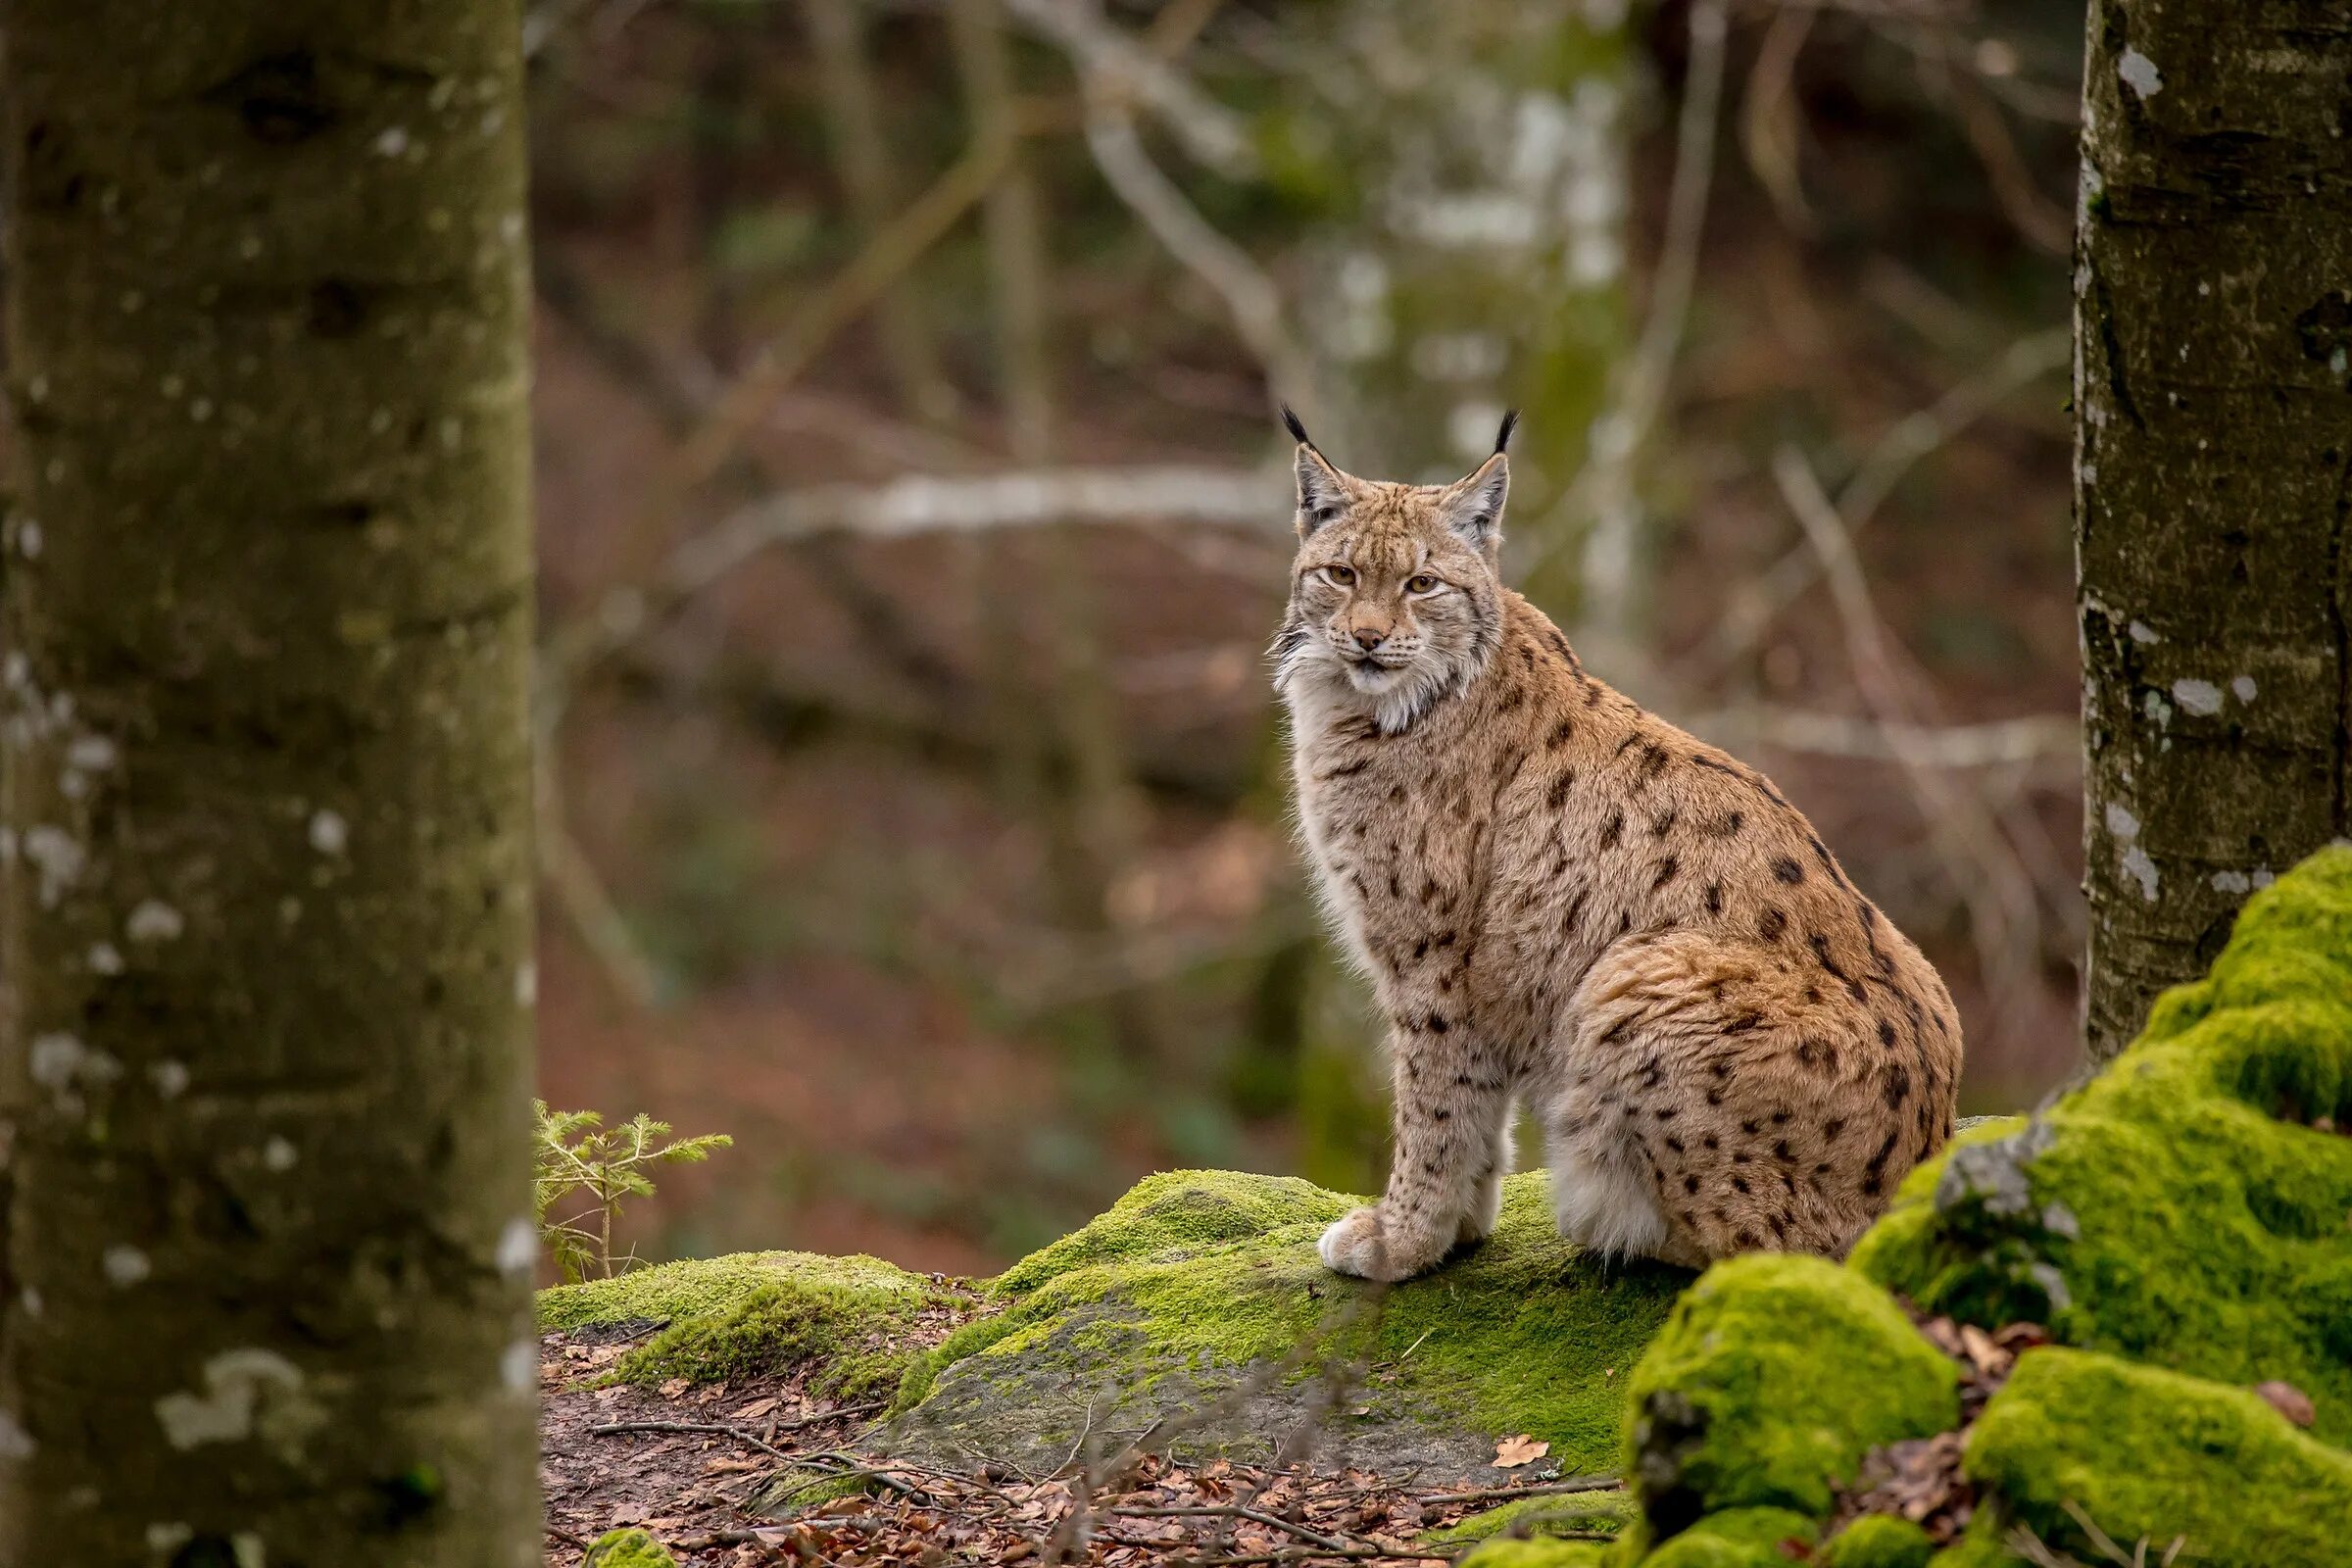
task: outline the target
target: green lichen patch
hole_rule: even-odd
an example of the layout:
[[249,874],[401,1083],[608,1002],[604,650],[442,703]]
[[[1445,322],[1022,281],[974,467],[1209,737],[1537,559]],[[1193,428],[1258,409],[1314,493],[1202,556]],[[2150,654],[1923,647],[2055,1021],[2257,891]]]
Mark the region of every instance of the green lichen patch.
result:
[[1502,1537],[1528,1537],[1578,1532],[1617,1532],[1632,1522],[1638,1510],[1632,1494],[1623,1491],[1600,1491],[1585,1493],[1518,1498],[1468,1516],[1451,1525],[1424,1533],[1424,1544],[1443,1546],[1479,1543]]
[[2085,1562],[2100,1556],[2066,1505],[2071,1502],[2128,1551],[2144,1539],[2153,1561],[2177,1539],[2185,1538],[2181,1560],[2215,1568],[2333,1568],[2347,1560],[2346,1523],[2352,1520],[2352,1454],[2297,1430],[2258,1395],[2094,1352],[2050,1348],[2029,1352],[1975,1425],[1963,1461],[1968,1474],[1997,1496],[2005,1517]]
[[2324,851],[2249,902],[2211,975],[2159,1001],[2144,1036],[2093,1080],[2022,1129],[1954,1151],[1907,1181],[1895,1208],[1857,1245],[1853,1266],[1927,1308],[1989,1326],[2019,1318],[2044,1322],[2058,1341],[2237,1385],[2281,1378],[2314,1396],[2320,1438],[2352,1444],[2352,1142],[2335,1129],[2352,1127],[2352,848]]
[[1651,1530],[1669,1539],[1716,1509],[1782,1506],[1821,1519],[1873,1446],[1942,1432],[1958,1420],[1957,1376],[1952,1362],[1922,1338],[1886,1293],[1849,1270],[1815,1257],[1753,1253],[1716,1265],[1687,1293],[1635,1373],[1632,1469]]
[[1004,1309],[963,1328],[908,1375],[894,1431],[910,1451],[1060,1460],[1084,1433],[1132,1435],[1157,1422],[1178,1453],[1263,1457],[1287,1435],[1314,1422],[1327,1438],[1317,1457],[1490,1480],[1494,1439],[1525,1431],[1552,1444],[1550,1459],[1570,1471],[1607,1468],[1614,1460],[1625,1378],[1688,1274],[1656,1265],[1603,1267],[1558,1237],[1541,1173],[1510,1178],[1496,1235],[1421,1279],[1387,1289],[1337,1277],[1320,1263],[1313,1246],[1323,1227],[1358,1200],[1291,1179],[1222,1173],[1180,1173],[1151,1179],[1094,1224],[1017,1265],[990,1288]]
[[971,1309],[969,1298],[881,1260],[862,1256],[829,1257],[798,1252],[766,1252],[667,1264],[595,1282],[552,1288],[539,1294],[539,1318],[545,1327],[575,1330],[615,1323],[659,1322],[664,1325],[655,1337],[613,1364],[614,1381],[646,1382],[677,1377],[703,1382],[804,1371],[811,1393],[855,1401],[892,1393],[930,1336],[917,1332],[924,1324]]
[[1910,1520],[1890,1515],[1865,1515],[1852,1521],[1823,1544],[1820,1560],[1828,1568],[1926,1568],[1936,1549],[1926,1530]]
[[626,1528],[609,1532],[590,1545],[582,1558],[581,1568],[676,1568],[675,1558],[660,1543],[642,1529]]

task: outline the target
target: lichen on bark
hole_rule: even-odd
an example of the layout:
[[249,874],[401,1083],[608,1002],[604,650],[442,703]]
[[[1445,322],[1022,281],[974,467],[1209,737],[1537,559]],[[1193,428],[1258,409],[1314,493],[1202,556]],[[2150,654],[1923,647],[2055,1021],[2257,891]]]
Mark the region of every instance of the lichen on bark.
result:
[[31,0],[10,8],[5,68],[8,387],[15,424],[0,676],[0,954],[9,985],[0,1018],[0,1562],[521,1563],[536,1560],[527,1133],[531,941],[527,681],[531,614],[520,16],[512,0],[286,6]]
[[2084,831],[2091,932],[2086,1035],[2094,1060],[2130,1042],[2159,990],[2195,977],[2219,954],[2244,897],[2319,846],[2352,834],[2352,164],[2342,153],[2345,23],[2303,7],[2094,0],[2089,14],[2077,273],[2077,523],[2087,784]]

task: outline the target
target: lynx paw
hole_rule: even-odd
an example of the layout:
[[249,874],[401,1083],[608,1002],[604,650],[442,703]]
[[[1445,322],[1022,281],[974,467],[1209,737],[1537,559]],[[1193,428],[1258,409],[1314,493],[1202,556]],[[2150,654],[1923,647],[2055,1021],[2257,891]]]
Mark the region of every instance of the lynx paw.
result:
[[1327,1228],[1318,1242],[1318,1254],[1325,1265],[1338,1273],[1373,1280],[1392,1280],[1400,1277],[1387,1269],[1387,1254],[1380,1209],[1376,1206],[1358,1207]]
[[1384,1283],[1403,1281],[1421,1273],[1438,1262],[1446,1249],[1444,1240],[1416,1245],[1412,1232],[1398,1225],[1380,1205],[1357,1208],[1326,1229],[1317,1247],[1322,1261],[1335,1272]]

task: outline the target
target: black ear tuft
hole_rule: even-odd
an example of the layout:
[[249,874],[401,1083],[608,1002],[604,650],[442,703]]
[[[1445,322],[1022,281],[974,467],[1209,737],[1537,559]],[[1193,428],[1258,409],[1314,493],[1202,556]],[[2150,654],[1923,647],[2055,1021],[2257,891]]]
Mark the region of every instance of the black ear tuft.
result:
[[1280,412],[1283,422],[1291,435],[1301,445],[1314,449],[1314,444],[1298,416],[1287,403],[1280,406]]
[[1497,454],[1504,453],[1513,434],[1519,418],[1519,411],[1514,408],[1507,411],[1503,417],[1494,450]]

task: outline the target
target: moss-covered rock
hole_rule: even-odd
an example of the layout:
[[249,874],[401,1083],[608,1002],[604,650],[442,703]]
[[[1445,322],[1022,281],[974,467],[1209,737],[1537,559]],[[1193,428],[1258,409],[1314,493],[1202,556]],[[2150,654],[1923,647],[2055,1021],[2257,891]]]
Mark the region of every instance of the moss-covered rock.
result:
[[1631,1494],[1621,1490],[1518,1498],[1468,1516],[1452,1525],[1426,1532],[1422,1539],[1427,1545],[1457,1546],[1506,1537],[1530,1537],[1575,1533],[1616,1533],[1632,1523],[1637,1515],[1637,1505]]
[[1641,1560],[1649,1568],[1780,1568],[1808,1557],[1818,1527],[1804,1514],[1778,1507],[1740,1507],[1712,1514],[1677,1535]]
[[1958,1417],[1955,1364],[1922,1338],[1886,1293],[1850,1271],[1819,1258],[1782,1254],[1749,1254],[1715,1266],[1686,1293],[1635,1374],[1631,1464],[1651,1528],[1664,1539],[1715,1510],[1773,1505],[1823,1518],[1873,1446],[1948,1430]]
[[2059,1341],[2238,1385],[2282,1378],[2313,1396],[2319,1436],[2340,1445],[2352,1441],[2352,1139],[2335,1129],[2352,1129],[2352,848],[2325,851],[2249,902],[2209,978],[2162,998],[2142,1038],[2096,1078],[2019,1131],[1967,1148],[1912,1175],[1888,1215],[1856,1247],[1854,1267],[1927,1308],[1985,1324],[2021,1319],[2045,1322]]
[[1824,1544],[1819,1560],[1828,1568],[1926,1568],[1936,1549],[1926,1530],[1907,1519],[1889,1515],[1866,1515],[1854,1520]]
[[678,1262],[539,1293],[539,1320],[548,1328],[575,1330],[607,1325],[662,1325],[652,1339],[617,1361],[611,1375],[617,1381],[653,1381],[672,1377],[713,1381],[805,1369],[812,1392],[853,1401],[893,1394],[919,1351],[908,1344],[908,1331],[927,1310],[969,1308],[969,1299],[879,1259],[781,1251]]
[[1462,1568],[1601,1568],[1609,1562],[1608,1548],[1596,1544],[1532,1538],[1491,1541],[1460,1560]]
[[677,1568],[675,1560],[668,1550],[642,1529],[626,1528],[610,1531],[590,1545],[582,1558],[581,1568]]
[[2352,1454],[2297,1429],[2252,1392],[2099,1354],[2052,1348],[2028,1353],[1971,1432],[1965,1457],[1966,1472],[1999,1499],[2004,1518],[2033,1529],[2044,1542],[2090,1561],[2098,1555],[2065,1505],[2072,1502],[2128,1550],[2144,1539],[2154,1559],[2177,1538],[2186,1538],[2183,1559],[2212,1568],[2314,1568],[2345,1562],[2352,1516]]
[[908,1374],[890,1438],[906,1453],[953,1458],[980,1450],[1015,1463],[1058,1463],[1084,1436],[1127,1438],[1154,1425],[1178,1454],[1266,1458],[1289,1435],[1318,1423],[1317,1460],[1419,1471],[1424,1481],[1498,1476],[1490,1466],[1497,1437],[1527,1432],[1551,1444],[1550,1461],[1575,1472],[1613,1466],[1627,1374],[1689,1274],[1658,1265],[1603,1266],[1558,1237],[1541,1173],[1510,1178],[1496,1234],[1422,1279],[1387,1289],[1335,1276],[1318,1261],[1313,1244],[1323,1227],[1359,1200],[1293,1179],[1202,1171],[1152,1177],[1092,1224],[1017,1264],[988,1288],[1000,1309],[963,1327]]

